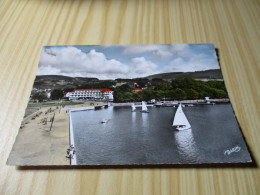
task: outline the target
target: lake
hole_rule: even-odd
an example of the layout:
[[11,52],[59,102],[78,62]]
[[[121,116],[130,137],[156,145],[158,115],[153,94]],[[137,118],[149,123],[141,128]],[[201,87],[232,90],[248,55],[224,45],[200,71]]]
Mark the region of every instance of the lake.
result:
[[[150,113],[141,113],[139,107],[135,112],[131,112],[131,106],[117,107],[110,107],[106,109],[75,112],[71,112],[77,158],[77,164],[82,165],[116,165],[151,164],[149,165],[164,164],[221,163],[229,163],[250,162],[251,158],[239,127],[233,112],[231,104],[226,104],[204,105],[196,105],[192,107],[184,107],[183,110],[191,125],[192,130],[177,131],[172,125],[174,117],[177,107],[148,107]],[[109,119],[108,123],[99,123],[103,119]]]

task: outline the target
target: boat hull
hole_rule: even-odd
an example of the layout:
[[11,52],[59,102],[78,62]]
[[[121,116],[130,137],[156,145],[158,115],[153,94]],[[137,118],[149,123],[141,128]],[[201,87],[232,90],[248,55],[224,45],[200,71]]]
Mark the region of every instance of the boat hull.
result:
[[149,111],[141,111],[139,112],[145,113],[149,113]]
[[176,127],[176,130],[181,131],[186,130],[190,130],[191,128],[192,127],[182,126],[177,126],[178,127],[175,126],[173,127]]

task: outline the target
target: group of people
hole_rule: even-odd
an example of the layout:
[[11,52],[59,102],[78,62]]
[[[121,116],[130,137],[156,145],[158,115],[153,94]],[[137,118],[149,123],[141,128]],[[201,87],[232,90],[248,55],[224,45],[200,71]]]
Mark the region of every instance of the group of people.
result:
[[31,119],[33,120],[37,117],[39,117],[42,112],[38,112],[40,113],[36,113]]
[[41,123],[43,123],[43,125],[47,125],[47,117],[43,117],[45,118],[41,119]]
[[46,115],[49,113],[53,112],[55,111],[50,108],[45,112],[45,116]]
[[74,158],[74,156],[75,152],[76,153],[75,147],[72,145],[74,144],[70,145],[70,147],[71,148],[67,149],[67,153],[69,155],[65,157],[72,159]]

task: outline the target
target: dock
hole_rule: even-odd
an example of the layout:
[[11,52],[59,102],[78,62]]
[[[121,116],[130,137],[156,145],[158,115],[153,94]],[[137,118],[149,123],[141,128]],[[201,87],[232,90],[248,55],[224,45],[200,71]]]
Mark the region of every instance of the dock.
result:
[[83,107],[69,108],[63,108],[63,110],[66,110],[70,112],[82,111],[87,110],[93,110],[96,108],[93,106],[86,106],[88,107]]
[[92,106],[78,107],[74,107],[62,108],[62,110],[66,110],[69,114],[69,138],[70,146],[76,147],[75,148],[75,152],[70,159],[70,165],[77,165],[77,159],[76,157],[77,153],[77,149],[75,143],[74,136],[73,125],[71,116],[71,112],[85,111],[88,110],[95,110],[105,108],[109,107],[108,106],[107,104],[103,104],[99,105]]
[[[71,111],[69,111],[69,133],[70,143],[70,147],[72,144],[75,148],[74,136],[73,127],[71,116]],[[73,165],[77,165],[76,157],[77,147],[76,150],[75,154],[73,154],[73,155],[70,159],[70,164]]]

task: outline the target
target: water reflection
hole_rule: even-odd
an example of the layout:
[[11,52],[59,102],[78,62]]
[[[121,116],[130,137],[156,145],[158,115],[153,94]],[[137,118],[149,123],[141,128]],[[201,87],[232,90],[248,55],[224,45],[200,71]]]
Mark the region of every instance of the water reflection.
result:
[[133,111],[132,114],[132,123],[135,123],[136,121],[136,111]]
[[141,113],[141,115],[143,127],[147,127],[149,123],[148,118],[149,113]]
[[197,162],[198,160],[198,156],[196,147],[196,143],[195,143],[192,131],[192,129],[188,129],[188,130],[179,131],[175,131],[175,133],[174,133],[177,146],[178,151],[181,156],[182,156],[185,161],[192,162]]
[[[237,123],[236,122],[231,105],[219,105],[211,106],[198,106],[185,108],[185,113],[189,121],[192,126],[192,130],[176,131],[172,126],[173,117],[175,112],[173,108],[164,107],[160,108],[149,108],[150,113],[140,113],[140,107],[133,113],[130,106],[122,107],[110,107],[107,109],[85,111],[72,113],[74,136],[77,152],[77,163],[82,164],[133,164],[184,163],[202,163],[231,162],[243,162],[245,159],[250,161],[250,156],[246,149],[228,156],[223,154],[223,151],[239,144],[242,148],[246,148]],[[99,122],[103,119],[111,119],[108,123],[102,124]]]

